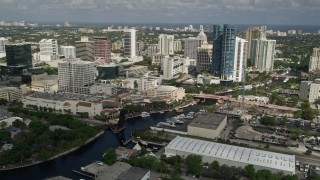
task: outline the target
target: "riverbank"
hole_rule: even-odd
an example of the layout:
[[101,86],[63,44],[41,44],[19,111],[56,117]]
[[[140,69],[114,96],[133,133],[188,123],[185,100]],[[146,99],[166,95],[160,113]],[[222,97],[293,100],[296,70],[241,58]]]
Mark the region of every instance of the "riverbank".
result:
[[40,164],[46,162],[51,161],[60,157],[66,155],[75,151],[83,147],[92,142],[105,133],[103,132],[105,131],[101,131],[93,137],[87,140],[83,145],[75,147],[66,151],[56,155],[48,159],[43,161],[39,161],[32,163],[19,166],[18,166],[7,168],[4,167],[6,166],[0,167],[0,171],[5,171],[17,169],[28,167]]

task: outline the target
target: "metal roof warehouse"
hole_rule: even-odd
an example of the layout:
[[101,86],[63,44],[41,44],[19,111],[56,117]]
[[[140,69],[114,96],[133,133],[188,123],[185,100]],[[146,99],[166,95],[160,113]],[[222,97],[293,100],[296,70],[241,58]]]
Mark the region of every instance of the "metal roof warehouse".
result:
[[243,168],[247,165],[252,164],[258,170],[263,169],[267,169],[274,173],[278,172],[282,172],[287,175],[291,175],[295,174],[295,156],[265,151],[235,146],[223,144],[212,142],[178,136],[170,142],[165,149],[165,154],[170,156],[178,155],[185,159],[188,155],[193,154],[202,156],[202,162],[206,163],[210,163],[214,161],[218,161],[220,165],[234,166]]

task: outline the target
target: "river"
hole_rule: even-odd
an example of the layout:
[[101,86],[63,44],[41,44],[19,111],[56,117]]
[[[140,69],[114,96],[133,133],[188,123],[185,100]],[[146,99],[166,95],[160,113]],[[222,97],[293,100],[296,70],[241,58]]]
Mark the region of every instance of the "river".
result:
[[[81,148],[76,151],[64,156],[51,161],[28,167],[13,170],[3,171],[0,172],[0,179],[3,180],[38,179],[44,179],[50,177],[57,176],[61,175],[72,179],[80,179],[85,177],[80,176],[72,172],[73,169],[80,170],[81,167],[98,160],[102,160],[102,156],[104,152],[107,148],[112,147],[117,148],[121,143],[123,139],[121,136],[113,134],[111,131],[106,131],[105,133],[94,141]],[[170,112],[163,114],[152,114],[150,118],[145,118],[137,117],[139,118],[130,119],[126,121],[126,128],[123,133],[124,138],[128,138],[136,130],[142,130],[146,128],[156,124],[162,121],[165,121],[166,117],[171,117],[175,115],[175,112]],[[196,111],[200,109],[202,105],[194,105],[184,109],[184,113],[191,111]],[[213,104],[210,101],[209,104]]]

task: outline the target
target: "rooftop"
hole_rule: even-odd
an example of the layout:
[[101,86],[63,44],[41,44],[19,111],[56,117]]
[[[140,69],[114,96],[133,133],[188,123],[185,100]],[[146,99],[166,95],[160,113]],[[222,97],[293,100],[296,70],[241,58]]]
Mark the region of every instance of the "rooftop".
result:
[[217,129],[223,120],[227,117],[226,115],[211,113],[204,113],[206,114],[201,114],[194,119],[189,125],[190,126],[196,127],[209,129],[213,129],[213,130]]
[[160,91],[174,91],[178,89],[177,87],[173,86],[158,86],[154,87],[155,90]]
[[26,97],[38,98],[50,100],[55,101],[66,101],[71,100],[78,101],[95,102],[99,102],[103,100],[103,98],[101,97],[95,97],[88,95],[77,94],[69,93],[57,93],[53,94],[38,92],[30,92]]
[[207,156],[215,158],[225,159],[226,160],[238,162],[255,165],[263,167],[276,169],[284,171],[295,172],[295,156],[265,151],[235,146],[206,141],[196,139],[181,137],[178,136],[170,142],[165,149],[170,149],[174,150],[181,151],[203,156]]
[[0,86],[0,91],[19,91],[21,90],[17,87],[10,87],[4,86]]
[[143,178],[149,171],[149,170],[136,167],[131,167],[129,170],[121,175],[120,176],[117,180],[139,180]]

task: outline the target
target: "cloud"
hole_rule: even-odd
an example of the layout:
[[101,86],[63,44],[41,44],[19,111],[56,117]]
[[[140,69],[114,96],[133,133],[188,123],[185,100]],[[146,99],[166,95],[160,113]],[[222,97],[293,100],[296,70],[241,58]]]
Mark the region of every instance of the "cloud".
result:
[[192,21],[208,23],[212,22],[231,23],[267,23],[279,24],[283,23],[300,24],[319,24],[319,18],[318,11],[320,8],[320,0],[224,0],[67,0],[0,0],[0,17],[11,19],[15,18],[38,21],[59,21],[67,19],[70,21],[79,22],[83,21],[124,22],[146,21],[149,22],[191,22]]

